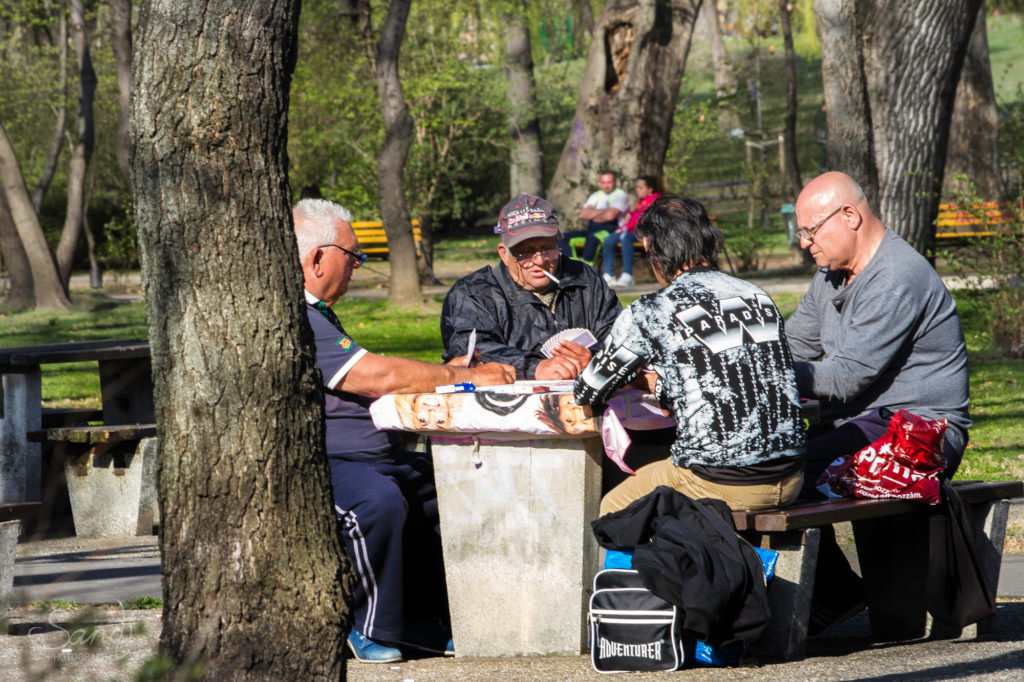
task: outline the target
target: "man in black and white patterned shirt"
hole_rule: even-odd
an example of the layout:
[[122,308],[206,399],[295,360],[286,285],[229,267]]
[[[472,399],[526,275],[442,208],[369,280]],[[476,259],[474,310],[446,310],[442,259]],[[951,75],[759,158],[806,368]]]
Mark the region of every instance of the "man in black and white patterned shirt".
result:
[[647,465],[603,497],[600,514],[618,511],[663,484],[694,498],[719,498],[735,509],[766,508],[788,504],[797,497],[802,483],[804,436],[792,360],[780,313],[770,298],[761,288],[718,271],[717,255],[723,237],[700,203],[683,196],[663,195],[645,213],[635,229],[645,245],[654,274],[663,288],[634,302],[619,316],[603,347],[575,382],[575,397],[578,404],[600,404],[639,373],[678,423],[670,458]]

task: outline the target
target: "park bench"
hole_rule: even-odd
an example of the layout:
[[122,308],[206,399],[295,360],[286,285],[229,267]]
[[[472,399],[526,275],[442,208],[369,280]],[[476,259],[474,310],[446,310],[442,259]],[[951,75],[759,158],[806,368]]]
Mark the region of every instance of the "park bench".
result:
[[[885,641],[909,640],[927,636],[950,638],[961,636],[939,623],[931,623],[926,607],[926,589],[928,569],[929,519],[937,508],[915,501],[892,499],[850,499],[803,503],[769,510],[733,512],[736,529],[753,544],[780,552],[769,594],[773,618],[763,646],[764,654],[788,660],[804,655],[821,527],[844,522],[851,522],[864,583],[873,637]],[[958,482],[954,484],[974,524],[975,542],[992,595],[997,593],[1009,499],[1024,496],[1024,484],[1020,481],[1000,482]],[[976,634],[992,627],[988,621],[972,626]]]
[[1014,210],[1009,203],[986,202],[969,206],[950,203],[940,205],[936,223],[936,239],[960,239],[992,236],[1004,232],[1006,226],[1019,221],[1021,206]]
[[[382,221],[356,221],[351,223],[361,250],[366,254],[384,259],[388,258],[389,252],[386,233]],[[417,256],[422,256],[422,233],[419,220],[411,220]]]
[[[44,458],[63,465],[77,535],[84,536],[150,534],[156,517],[155,477],[156,446],[149,345],[144,341],[105,340],[0,349],[0,372],[3,376],[4,419],[0,424],[5,448],[0,453],[2,502],[16,502],[27,499],[42,499]],[[100,382],[102,410],[83,408],[42,408],[41,365],[74,362],[97,362]]]

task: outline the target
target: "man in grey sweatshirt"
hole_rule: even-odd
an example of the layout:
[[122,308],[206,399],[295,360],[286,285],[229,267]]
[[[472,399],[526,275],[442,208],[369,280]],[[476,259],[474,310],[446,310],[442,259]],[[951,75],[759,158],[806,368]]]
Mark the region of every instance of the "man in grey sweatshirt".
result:
[[946,478],[955,474],[967,443],[969,386],[966,345],[954,301],[930,263],[876,218],[857,183],[844,173],[830,172],[817,177],[802,190],[795,207],[801,242],[820,268],[798,308],[785,324],[794,359],[799,395],[821,400],[822,419],[840,424],[834,431],[809,435],[804,491],[812,489],[819,474],[836,457],[858,451],[882,435],[892,414],[901,407],[920,417],[948,420],[944,450]]
[[[887,229],[873,212],[858,184],[844,173],[832,172],[818,176],[803,189],[796,202],[797,235],[820,269],[786,327],[800,396],[820,399],[823,419],[835,424],[834,430],[817,429],[808,433],[803,497],[821,497],[813,487],[821,472],[837,457],[854,453],[878,439],[885,431],[892,413],[901,408],[922,417],[947,420],[943,453],[947,464],[942,476],[953,477],[967,444],[969,388],[966,345],[954,301],[931,265],[901,238]],[[813,636],[864,608],[864,587],[843,556],[830,526],[822,532],[808,634]]]

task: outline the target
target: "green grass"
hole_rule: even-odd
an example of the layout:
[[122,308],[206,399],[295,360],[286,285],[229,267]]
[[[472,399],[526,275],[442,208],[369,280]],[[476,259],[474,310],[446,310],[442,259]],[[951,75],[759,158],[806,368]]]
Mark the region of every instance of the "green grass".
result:
[[163,603],[162,598],[150,596],[139,596],[125,601],[121,604],[125,610],[154,610],[163,608]]
[[31,608],[43,611],[60,610],[73,610],[83,608],[82,604],[72,601],[61,599],[52,599],[48,600],[40,600],[33,603]]

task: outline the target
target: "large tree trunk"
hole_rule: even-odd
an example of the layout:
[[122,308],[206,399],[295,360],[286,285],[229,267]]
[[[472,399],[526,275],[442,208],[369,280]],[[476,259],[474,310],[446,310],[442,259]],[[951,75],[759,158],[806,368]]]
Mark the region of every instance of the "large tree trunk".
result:
[[1000,199],[1003,189],[999,169],[998,132],[998,115],[990,63],[984,1],[979,10],[957,87],[945,167],[943,193],[948,196],[952,192],[965,190],[964,184],[956,180],[955,175],[961,174],[969,178],[982,198],[994,201]]
[[86,176],[94,145],[93,101],[97,82],[91,59],[86,31],[82,0],[71,0],[70,4],[73,40],[79,69],[79,103],[77,125],[77,140],[73,149],[68,174],[68,191],[65,221],[56,254],[59,272],[64,286],[68,286],[75,252],[82,230]]
[[798,106],[796,59],[793,41],[789,4],[790,0],[779,0],[779,8],[784,40],[787,90],[787,105],[784,128],[783,154],[785,170],[784,174],[790,199],[794,200],[802,188],[802,182],[797,154],[796,133]]
[[829,168],[847,173],[860,184],[872,206],[877,206],[877,172],[873,152],[873,134],[863,69],[861,44],[862,36],[858,26],[856,0],[814,0],[813,5],[819,42],[822,46],[822,65],[823,87],[827,118]]
[[[853,15],[853,35],[860,37],[859,51],[848,49],[859,45],[850,39],[841,47],[822,29],[823,54],[831,54],[832,68],[823,67],[829,118],[829,149],[833,168],[849,173],[862,182],[865,166],[877,169],[876,209],[884,222],[923,254],[932,247],[955,91],[971,31],[982,0],[911,0],[883,3],[858,0]],[[814,0],[819,25],[836,26],[836,15],[848,20],[852,0]],[[869,138],[841,134],[840,119],[856,115],[870,132]],[[860,109],[841,110],[846,98],[858,96],[867,93]],[[830,98],[837,88],[843,92],[835,108]],[[874,195],[868,177],[868,197]]]
[[[720,17],[714,0],[710,0],[703,3],[700,13],[702,17],[709,44],[714,74],[714,81],[717,98],[722,99],[731,97],[735,95],[737,86],[735,74],[721,35]],[[718,111],[719,130],[728,131],[741,127],[738,113],[734,101],[724,105],[719,102]]]
[[569,217],[575,215],[596,183],[599,171],[605,166],[617,171],[620,177],[629,179],[642,175],[660,175],[669,139],[679,86],[701,0],[609,0],[598,19],[585,73],[580,86],[578,103],[572,127],[549,191],[549,199],[563,216],[563,229],[571,228]]
[[589,0],[576,0],[578,18],[580,26],[586,34],[592,36],[594,31],[594,22],[593,11],[591,6]]
[[505,43],[509,125],[511,138],[510,196],[514,197],[523,192],[539,196],[544,193],[540,130],[536,109],[534,78],[529,29],[526,19],[526,7],[524,1],[518,8],[522,11],[504,16],[506,26]]
[[0,305],[0,309],[6,312],[20,310],[32,306],[34,298],[31,269],[8,206],[4,192],[0,190],[0,249],[8,278],[8,294]]
[[59,274],[50,248],[46,240],[30,198],[13,148],[2,124],[0,124],[0,180],[14,224],[23,247],[31,270],[36,308],[70,309],[71,305]]
[[351,595],[352,579],[334,517],[325,451],[322,394],[302,298],[302,280],[291,218],[286,153],[289,89],[296,51],[299,0],[268,3],[209,0],[200,7],[185,0],[153,0],[142,4],[137,30],[132,85],[132,184],[152,355],[160,455],[159,483],[164,611],[160,650],[182,667],[201,663],[204,679],[341,679],[344,675],[343,643],[349,620],[345,597]]
[[385,139],[378,162],[378,187],[379,205],[384,228],[387,236],[390,261],[390,299],[398,305],[419,304],[422,300],[411,221],[404,197],[402,171],[413,137],[413,122],[405,103],[398,67],[400,49],[412,0],[392,0],[377,47],[375,70],[385,127]]
[[130,148],[128,133],[130,110],[131,58],[132,43],[131,32],[131,0],[109,0],[111,15],[111,42],[116,70],[119,96],[118,121],[116,135],[116,153],[118,164],[127,183],[129,182]]
[[37,214],[40,212],[43,200],[55,174],[61,152],[63,148],[67,114],[66,98],[67,90],[67,45],[68,41],[67,30],[67,19],[62,7],[59,13],[59,69],[58,82],[56,90],[59,96],[59,104],[53,109],[56,117],[55,126],[43,171],[37,181],[32,194],[32,204]]

